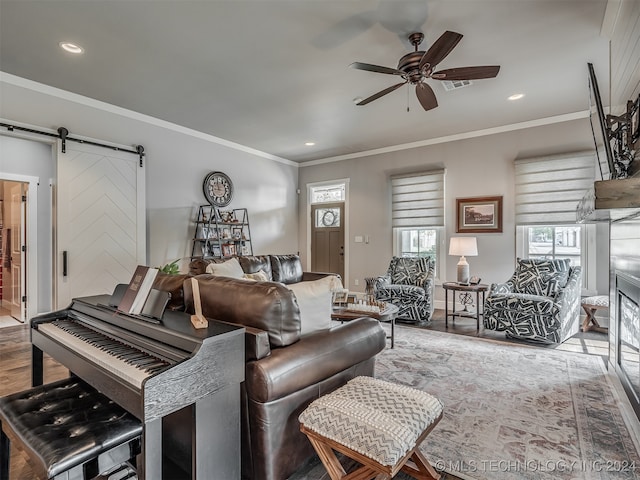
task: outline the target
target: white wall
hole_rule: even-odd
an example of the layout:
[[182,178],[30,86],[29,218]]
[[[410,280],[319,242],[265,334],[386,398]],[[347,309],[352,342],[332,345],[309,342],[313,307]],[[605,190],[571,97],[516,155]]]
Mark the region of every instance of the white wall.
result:
[[[14,77],[5,75],[0,82],[0,117],[5,120],[55,129],[61,126],[68,128],[71,136],[82,136],[125,145],[144,145],[146,154],[148,263],[155,266],[190,255],[194,220],[198,205],[205,203],[202,188],[203,177],[210,171],[219,169],[229,175],[234,183],[235,193],[230,208],[247,207],[249,212],[254,253],[289,253],[298,251],[297,224],[297,166],[290,162],[275,161],[255,153],[240,150],[215,142],[213,138],[115,107]],[[189,259],[181,261],[183,271]]]
[[[398,173],[415,172],[436,167],[446,168],[445,181],[446,234],[443,240],[446,246],[450,237],[455,235],[456,212],[455,205],[456,198],[503,195],[503,233],[477,234],[479,256],[467,258],[472,275],[481,276],[483,283],[506,281],[515,269],[514,179],[514,159],[591,150],[593,146],[588,118],[565,122],[429,146],[336,162],[301,167],[299,183],[301,190],[299,221],[300,250],[305,254],[307,238],[306,184],[342,178],[350,178],[350,195],[349,282],[348,288],[358,291],[364,290],[364,277],[379,275],[385,272],[392,254],[392,238],[389,176]],[[457,258],[445,256],[446,267],[443,282],[455,279]],[[357,235],[370,235],[370,244],[354,243],[353,238]],[[607,270],[597,277],[603,281],[600,291],[607,292]],[[443,289],[437,288],[436,299],[443,300]],[[359,279],[359,287],[354,284],[354,279]]]

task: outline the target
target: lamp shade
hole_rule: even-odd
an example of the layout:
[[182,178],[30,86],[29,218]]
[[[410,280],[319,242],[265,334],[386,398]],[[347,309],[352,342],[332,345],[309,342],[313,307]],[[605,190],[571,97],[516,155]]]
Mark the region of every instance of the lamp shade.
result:
[[466,256],[478,256],[476,237],[452,237],[450,240],[449,255]]

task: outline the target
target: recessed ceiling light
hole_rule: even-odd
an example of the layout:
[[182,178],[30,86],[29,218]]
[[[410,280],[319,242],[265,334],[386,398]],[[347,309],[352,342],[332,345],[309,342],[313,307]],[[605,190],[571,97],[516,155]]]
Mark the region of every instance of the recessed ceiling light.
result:
[[83,48],[75,44],[68,42],[60,42],[59,45],[61,48],[70,53],[76,54],[80,54],[84,52]]
[[520,99],[524,97],[525,95],[521,93],[517,93],[519,94],[514,94],[508,97],[508,100],[512,100],[511,101]]
[[305,142],[305,145],[308,146],[314,146],[315,144],[315,142]]

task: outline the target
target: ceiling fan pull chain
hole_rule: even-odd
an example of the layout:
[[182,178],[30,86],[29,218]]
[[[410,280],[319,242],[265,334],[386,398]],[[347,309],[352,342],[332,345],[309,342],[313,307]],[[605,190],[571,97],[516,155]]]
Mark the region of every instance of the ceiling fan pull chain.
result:
[[409,89],[406,89],[407,95],[407,113],[411,112],[410,111],[410,98]]

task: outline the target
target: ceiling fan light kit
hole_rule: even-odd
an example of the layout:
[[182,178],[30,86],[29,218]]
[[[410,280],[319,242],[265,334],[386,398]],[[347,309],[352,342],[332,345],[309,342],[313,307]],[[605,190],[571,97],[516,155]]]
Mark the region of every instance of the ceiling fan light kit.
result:
[[391,86],[360,101],[356,105],[360,106],[365,105],[395,90],[408,83],[416,86],[416,95],[422,107],[427,111],[437,107],[438,103],[432,88],[425,81],[430,78],[438,80],[456,81],[494,78],[500,70],[500,66],[474,66],[453,68],[435,71],[436,66],[452,51],[462,38],[461,34],[447,30],[426,52],[417,49],[424,38],[424,33],[416,32],[409,35],[409,41],[414,47],[414,51],[405,55],[399,60],[397,69],[358,62],[351,63],[350,67],[361,70],[400,76],[404,81]]

